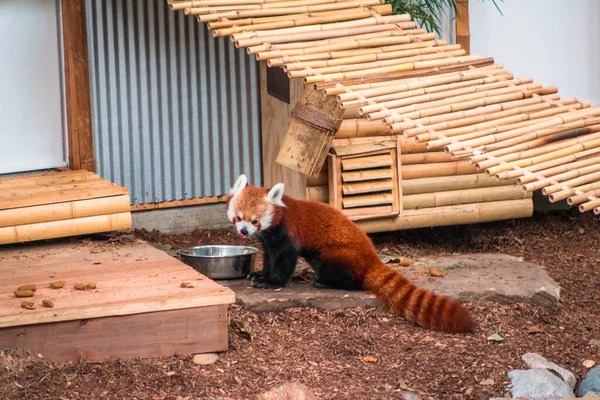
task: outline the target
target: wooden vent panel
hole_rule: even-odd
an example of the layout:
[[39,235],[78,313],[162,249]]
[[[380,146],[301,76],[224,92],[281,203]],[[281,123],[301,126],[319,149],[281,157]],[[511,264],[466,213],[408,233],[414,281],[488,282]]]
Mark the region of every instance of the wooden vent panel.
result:
[[398,215],[401,211],[400,196],[400,153],[397,141],[393,140],[387,140],[369,144],[337,146],[332,148],[328,158],[329,188],[329,199],[330,205],[340,210],[350,218],[355,220]]

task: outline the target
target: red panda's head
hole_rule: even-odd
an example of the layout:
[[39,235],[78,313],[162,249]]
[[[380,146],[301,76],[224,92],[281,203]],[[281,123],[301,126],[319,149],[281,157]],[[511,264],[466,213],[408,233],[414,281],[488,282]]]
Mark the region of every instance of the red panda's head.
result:
[[228,218],[236,227],[239,235],[243,237],[250,236],[256,233],[267,229],[278,224],[281,217],[280,213],[278,209],[286,206],[283,202],[284,187],[283,183],[279,183],[269,190],[263,187],[249,186],[245,175],[240,175],[236,182],[230,191],[227,203],[227,214]]

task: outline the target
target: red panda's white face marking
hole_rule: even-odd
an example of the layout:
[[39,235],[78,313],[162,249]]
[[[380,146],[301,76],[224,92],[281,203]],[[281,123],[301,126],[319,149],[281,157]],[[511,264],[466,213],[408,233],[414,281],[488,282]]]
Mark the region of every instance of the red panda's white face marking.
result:
[[227,214],[229,219],[236,227],[239,235],[243,237],[250,236],[256,233],[267,229],[271,226],[273,219],[273,214],[275,205],[285,207],[285,205],[282,201],[283,191],[283,184],[279,184],[274,187],[265,195],[265,189],[259,187],[247,186],[247,180],[243,174],[238,180],[230,192],[231,198],[228,205]]

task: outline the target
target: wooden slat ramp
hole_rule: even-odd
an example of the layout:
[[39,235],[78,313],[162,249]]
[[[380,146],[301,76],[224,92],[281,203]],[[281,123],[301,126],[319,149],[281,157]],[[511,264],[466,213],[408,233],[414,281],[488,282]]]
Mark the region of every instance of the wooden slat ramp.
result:
[[[100,360],[112,356],[121,358],[165,356],[175,353],[200,353],[227,350],[227,304],[235,301],[234,293],[202,275],[178,260],[144,242],[133,239],[123,243],[73,241],[49,244],[29,244],[0,248],[0,347],[24,347],[57,361],[79,360]],[[33,298],[17,298],[13,293],[20,285],[36,284],[37,289]],[[96,283],[96,290],[75,290],[74,283]],[[34,302],[36,309],[30,310],[21,307],[22,300]],[[51,289],[50,282],[66,281],[62,289]],[[54,308],[46,308],[41,304],[44,299],[52,300]],[[181,288],[182,281],[191,281],[195,288]]]
[[101,178],[99,175],[83,170],[68,170],[10,178],[0,179],[0,244],[23,242],[127,229],[131,227],[130,201],[128,189]]
[[[239,47],[269,67],[282,68],[289,78],[300,78],[306,84],[304,97],[319,98],[319,104],[329,104],[325,97],[336,98],[339,107],[317,109],[320,119],[335,122],[343,108],[343,120],[335,137],[312,134],[313,121],[303,119],[304,129],[290,128],[283,143],[291,137],[298,138],[292,146],[281,146],[277,162],[309,177],[307,197],[323,199],[328,194],[316,163],[331,146],[372,145],[387,139],[400,142],[400,215],[385,218],[386,208],[358,224],[367,232],[383,231],[440,225],[463,224],[530,216],[533,210],[531,193],[539,189],[551,202],[564,201],[582,211],[600,214],[600,107],[573,97],[560,98],[556,86],[545,86],[529,77],[518,77],[490,58],[469,54],[459,45],[452,45],[417,27],[410,15],[392,15],[392,7],[381,0],[193,0],[169,0],[170,7],[193,16],[210,29],[215,37],[228,37]],[[378,196],[375,204],[389,204],[388,196]],[[328,198],[333,207],[337,198]],[[498,186],[515,185],[512,189]]]

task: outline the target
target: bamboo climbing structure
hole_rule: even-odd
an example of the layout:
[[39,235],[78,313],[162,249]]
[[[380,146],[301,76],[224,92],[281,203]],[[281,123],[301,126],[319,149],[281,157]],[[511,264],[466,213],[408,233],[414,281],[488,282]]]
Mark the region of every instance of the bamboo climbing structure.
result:
[[556,86],[545,86],[529,77],[517,77],[494,59],[471,54],[459,45],[452,45],[417,27],[410,15],[393,15],[391,6],[378,0],[203,0],[187,1],[169,0],[170,7],[195,17],[212,31],[214,37],[229,37],[234,44],[271,68],[281,68],[289,78],[302,80],[305,88],[276,161],[306,176],[306,194],[308,198],[329,203],[356,221],[367,232],[481,222],[530,216],[533,212],[532,193],[539,190],[551,202],[564,201],[584,212],[600,212],[600,107],[574,97],[560,98]]
[[0,244],[8,244],[120,230],[131,228],[130,197],[127,189],[102,178],[98,175],[84,170],[67,170],[47,173],[0,179]]

